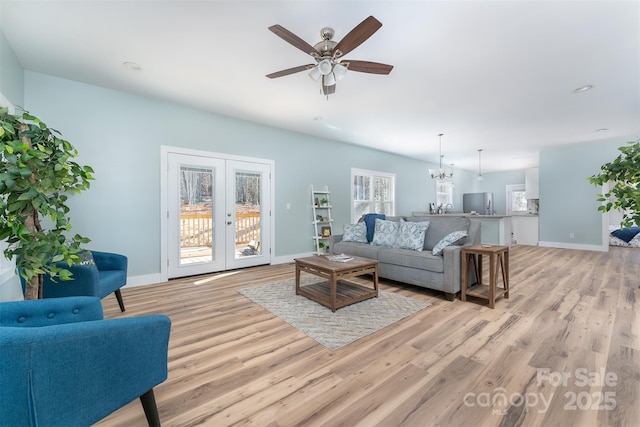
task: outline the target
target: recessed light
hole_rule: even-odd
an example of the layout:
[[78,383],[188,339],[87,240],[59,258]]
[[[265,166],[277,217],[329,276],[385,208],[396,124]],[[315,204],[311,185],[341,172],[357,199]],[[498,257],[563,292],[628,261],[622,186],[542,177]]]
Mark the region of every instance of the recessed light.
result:
[[605,132],[609,129],[605,128],[600,128],[595,131],[597,132]]
[[592,89],[593,87],[593,85],[584,85],[573,90],[574,93],[580,93],[588,91]]
[[139,71],[141,70],[141,66],[137,63],[129,61],[125,61],[127,62],[123,62],[123,66],[127,69],[133,71]]
[[317,116],[313,117],[313,120],[316,121],[322,121],[323,119],[323,117],[321,116]]

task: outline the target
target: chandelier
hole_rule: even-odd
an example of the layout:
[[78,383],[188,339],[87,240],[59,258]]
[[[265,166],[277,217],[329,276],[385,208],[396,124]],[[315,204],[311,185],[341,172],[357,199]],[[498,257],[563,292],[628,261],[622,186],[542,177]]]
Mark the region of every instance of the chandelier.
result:
[[478,149],[478,175],[477,180],[480,181],[484,180],[481,170],[481,152],[484,150],[482,149]]
[[439,136],[439,170],[429,169],[430,178],[435,179],[444,179],[453,177],[453,172],[452,168],[443,168],[443,159],[441,139],[443,135],[442,132]]

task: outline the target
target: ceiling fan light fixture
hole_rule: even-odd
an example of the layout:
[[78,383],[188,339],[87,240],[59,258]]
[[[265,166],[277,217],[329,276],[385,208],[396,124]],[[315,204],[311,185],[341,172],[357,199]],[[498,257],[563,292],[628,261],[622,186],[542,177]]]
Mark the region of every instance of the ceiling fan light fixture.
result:
[[328,74],[323,76],[323,85],[326,86],[332,86],[336,84],[336,79],[334,73],[330,73]]
[[324,59],[318,63],[317,67],[319,71],[322,75],[327,75],[332,72],[333,67],[330,60],[328,59]]
[[270,31],[294,47],[309,55],[314,59],[314,63],[286,69],[265,75],[267,78],[274,79],[303,71],[307,71],[310,78],[316,82],[321,82],[321,93],[328,96],[336,91],[336,82],[344,77],[348,71],[352,71],[373,74],[389,74],[394,67],[391,65],[368,61],[353,61],[340,62],[344,55],[348,54],[367,40],[382,27],[382,23],[373,16],[369,16],[350,31],[339,42],[333,41],[334,31],[331,27],[323,27],[320,33],[323,40],[315,45],[311,45],[290,31],[278,24],[267,27]]
[[316,82],[318,82],[322,76],[321,72],[320,71],[317,66],[311,69],[308,74],[311,79]]
[[336,63],[333,68],[333,72],[336,78],[336,80],[341,80],[347,73],[347,67],[339,63]]

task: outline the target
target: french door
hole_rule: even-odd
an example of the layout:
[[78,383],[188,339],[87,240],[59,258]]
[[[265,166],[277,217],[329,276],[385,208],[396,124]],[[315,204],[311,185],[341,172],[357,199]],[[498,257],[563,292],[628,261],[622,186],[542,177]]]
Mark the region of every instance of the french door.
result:
[[174,278],[270,263],[271,243],[271,164],[191,154],[168,152],[166,156],[167,168],[167,222],[167,278]]

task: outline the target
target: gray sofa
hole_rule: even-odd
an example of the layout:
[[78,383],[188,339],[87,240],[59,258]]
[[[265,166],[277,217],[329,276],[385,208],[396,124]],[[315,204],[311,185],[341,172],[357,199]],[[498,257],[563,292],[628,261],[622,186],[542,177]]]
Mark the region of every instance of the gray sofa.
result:
[[[426,217],[387,217],[386,220],[399,221],[403,219],[409,222],[420,222],[429,221],[429,225],[426,231],[424,245],[422,251],[379,246],[367,243],[346,242],[342,241],[342,235],[333,235],[330,244],[331,253],[341,253],[379,260],[378,271],[380,277],[436,290],[444,292],[447,300],[453,300],[461,288],[461,246],[480,244],[481,236],[480,221],[458,216],[428,216]],[[467,232],[467,237],[453,245],[444,248],[441,255],[432,255],[432,249],[437,243],[451,232],[461,230]],[[470,274],[469,284],[475,282],[475,275]]]

